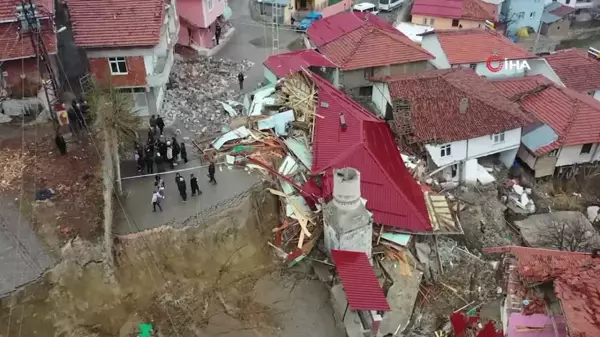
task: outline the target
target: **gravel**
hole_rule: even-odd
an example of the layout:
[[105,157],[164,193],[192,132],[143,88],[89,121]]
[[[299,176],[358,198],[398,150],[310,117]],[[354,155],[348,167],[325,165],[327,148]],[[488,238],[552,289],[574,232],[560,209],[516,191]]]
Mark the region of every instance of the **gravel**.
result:
[[231,100],[243,103],[243,94],[238,87],[237,76],[240,72],[244,73],[253,66],[252,62],[246,60],[239,63],[229,60],[207,57],[199,57],[192,59],[184,60],[180,58],[176,59],[172,72],[163,107],[165,122],[168,126],[176,120],[183,122],[185,128],[198,136],[207,136],[221,131],[223,125],[229,121],[230,117],[223,109],[219,101],[225,102]]

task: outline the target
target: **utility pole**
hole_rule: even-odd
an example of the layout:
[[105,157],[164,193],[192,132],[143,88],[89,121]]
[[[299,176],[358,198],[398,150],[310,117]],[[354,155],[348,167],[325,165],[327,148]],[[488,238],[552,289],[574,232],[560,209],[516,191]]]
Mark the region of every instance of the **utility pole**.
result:
[[273,18],[272,27],[272,55],[278,54],[279,48],[279,24],[278,19],[280,15],[281,9],[282,9],[280,4],[275,1],[272,4],[272,20]]
[[[56,106],[61,103],[60,99],[61,95],[53,68],[50,62],[49,55],[43,39],[43,28],[40,20],[41,16],[38,10],[38,6],[30,0],[22,0],[21,4],[16,6],[16,14],[21,26],[21,37],[28,32],[32,44],[33,50],[38,61],[43,64],[49,78],[48,82],[42,78],[42,84],[48,104],[50,115],[55,125],[57,134],[60,125],[56,111]],[[52,13],[47,13],[49,28],[53,30],[52,19]]]

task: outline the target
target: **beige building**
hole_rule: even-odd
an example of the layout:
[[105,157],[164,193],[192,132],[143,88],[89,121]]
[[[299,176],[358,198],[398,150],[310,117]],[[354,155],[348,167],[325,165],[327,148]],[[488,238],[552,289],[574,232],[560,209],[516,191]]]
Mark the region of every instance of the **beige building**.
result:
[[481,0],[473,0],[451,1],[442,2],[438,5],[432,5],[428,0],[415,0],[411,11],[412,19],[411,23],[432,26],[436,29],[482,28],[485,27],[486,21],[497,22],[498,18],[498,9],[497,5],[484,2]]

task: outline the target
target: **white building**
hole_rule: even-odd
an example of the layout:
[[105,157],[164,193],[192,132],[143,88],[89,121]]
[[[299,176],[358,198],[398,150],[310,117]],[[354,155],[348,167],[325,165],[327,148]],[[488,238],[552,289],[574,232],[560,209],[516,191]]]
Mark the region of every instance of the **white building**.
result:
[[[497,32],[482,28],[473,28],[469,29],[433,31],[424,33],[422,37],[421,46],[436,57],[430,61],[437,69],[462,68],[472,68],[478,75],[490,78],[522,77],[526,75],[527,68],[525,64],[529,65],[529,62],[537,57]],[[502,60],[508,59],[511,66],[495,61],[487,64],[492,55]],[[497,71],[489,70],[489,65],[493,68],[502,67]]]
[[394,120],[393,129],[402,142],[416,150],[423,149],[427,157],[431,172],[437,169],[446,180],[458,180],[470,183],[477,181],[484,174],[485,169],[479,165],[478,160],[483,157],[496,156],[507,168],[513,165],[520,143],[521,128],[531,122],[521,111],[517,105],[504,98],[489,80],[478,76],[472,69],[447,69],[382,79],[374,85],[372,99],[380,115],[388,120]]
[[531,125],[523,131],[522,144],[518,152],[518,156],[528,167],[534,171],[536,178],[553,175],[558,167],[560,172],[578,165],[597,161],[600,157],[600,102],[590,96],[556,84],[539,75],[522,78],[517,78],[495,81],[493,83],[505,97],[510,97],[519,104],[522,110],[530,114],[539,121],[538,125]]

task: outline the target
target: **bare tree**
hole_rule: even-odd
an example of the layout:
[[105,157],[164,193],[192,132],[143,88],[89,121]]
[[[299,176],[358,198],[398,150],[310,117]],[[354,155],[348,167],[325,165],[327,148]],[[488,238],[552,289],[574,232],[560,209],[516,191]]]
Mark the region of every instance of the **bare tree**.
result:
[[539,229],[536,241],[536,245],[548,248],[576,252],[587,252],[599,247],[600,238],[596,230],[583,219],[569,221],[552,221],[551,224]]

